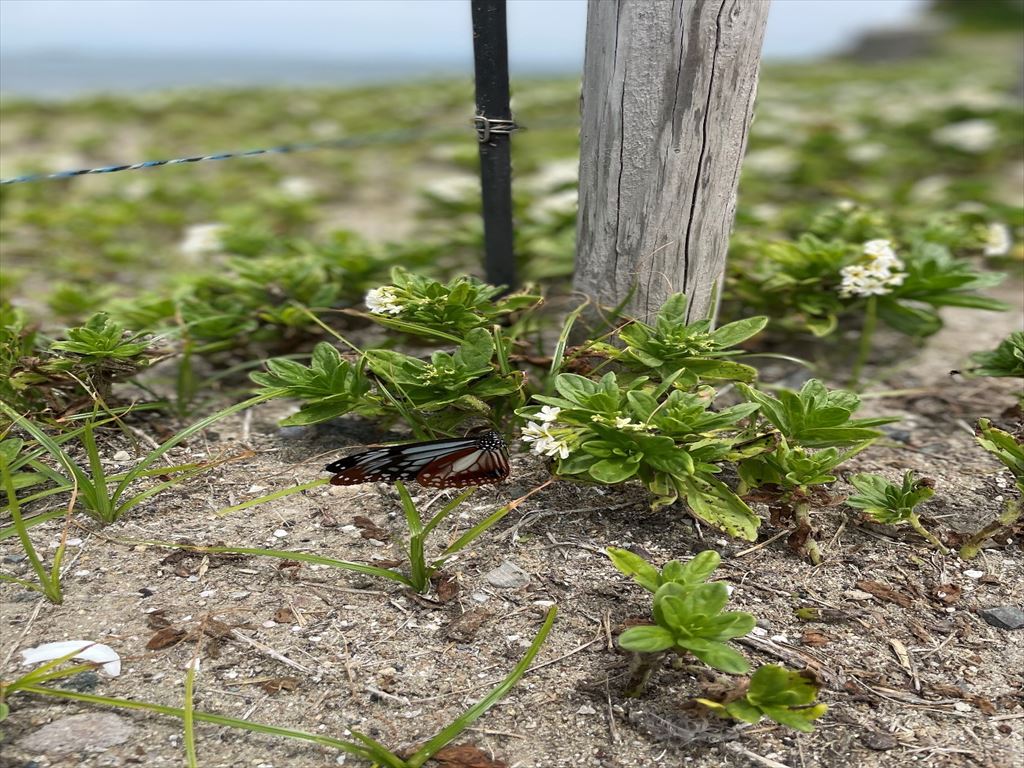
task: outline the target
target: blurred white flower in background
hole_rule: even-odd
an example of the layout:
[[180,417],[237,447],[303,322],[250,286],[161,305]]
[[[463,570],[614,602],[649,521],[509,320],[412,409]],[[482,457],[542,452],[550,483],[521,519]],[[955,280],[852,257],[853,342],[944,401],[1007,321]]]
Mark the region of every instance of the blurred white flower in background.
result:
[[526,180],[526,184],[535,190],[548,191],[557,190],[568,185],[577,183],[579,174],[579,161],[575,157],[558,160],[545,164],[534,174]]
[[783,176],[792,173],[798,165],[798,157],[792,149],[779,146],[754,151],[747,154],[743,162],[743,167],[765,175],[776,175]]
[[541,198],[535,201],[532,207],[535,214],[540,218],[555,217],[573,213],[578,209],[578,191],[574,189],[568,189]]
[[846,153],[848,158],[853,161],[859,163],[869,163],[880,159],[885,156],[887,149],[885,145],[876,142],[855,145],[849,148]]
[[183,255],[189,258],[196,258],[216,253],[221,250],[221,237],[226,229],[226,225],[217,223],[205,223],[187,227],[178,248]]
[[937,142],[970,153],[982,153],[993,147],[998,138],[998,130],[995,124],[983,119],[973,119],[950,124],[936,130],[932,134],[932,138]]
[[474,176],[460,174],[440,177],[433,180],[424,187],[423,191],[429,195],[445,202],[459,202],[480,194],[480,181]]
[[1000,223],[993,223],[988,226],[985,239],[984,252],[984,256],[1002,256],[1009,253],[1012,242],[1012,238],[1010,230],[1006,224]]
[[938,203],[944,201],[951,181],[949,177],[944,175],[935,175],[922,178],[913,185],[909,192],[910,199],[918,203]]
[[315,183],[306,178],[300,177],[289,177],[282,180],[278,186],[279,191],[286,197],[293,200],[306,200],[315,196],[317,189]]

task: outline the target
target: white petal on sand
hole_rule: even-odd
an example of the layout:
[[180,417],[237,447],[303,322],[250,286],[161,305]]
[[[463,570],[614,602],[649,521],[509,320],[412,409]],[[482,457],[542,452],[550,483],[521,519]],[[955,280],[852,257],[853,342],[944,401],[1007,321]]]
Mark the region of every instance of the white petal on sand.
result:
[[85,640],[73,640],[47,643],[25,650],[20,651],[23,657],[22,665],[34,664],[59,659],[74,651],[78,651],[72,658],[85,660],[101,664],[104,672],[113,678],[120,674],[120,657],[113,649],[106,645]]

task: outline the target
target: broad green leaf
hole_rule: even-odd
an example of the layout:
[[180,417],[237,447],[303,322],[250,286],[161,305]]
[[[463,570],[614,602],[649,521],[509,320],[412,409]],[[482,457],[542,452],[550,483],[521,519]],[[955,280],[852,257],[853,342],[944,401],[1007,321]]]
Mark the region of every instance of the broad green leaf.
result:
[[640,626],[627,629],[619,637],[619,646],[627,650],[645,653],[652,653],[666,650],[674,645],[673,635],[668,630],[658,626]]

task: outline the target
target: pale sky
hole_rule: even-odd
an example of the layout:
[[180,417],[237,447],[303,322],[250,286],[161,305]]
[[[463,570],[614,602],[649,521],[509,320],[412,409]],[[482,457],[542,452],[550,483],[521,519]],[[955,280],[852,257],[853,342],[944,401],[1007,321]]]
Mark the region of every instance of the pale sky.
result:
[[[122,56],[127,54],[256,55],[297,57],[427,59],[463,60],[471,56],[469,0],[0,0],[0,54],[53,51]],[[765,57],[800,57],[832,52],[860,30],[911,17],[923,4],[923,0],[772,0],[765,51]],[[569,66],[582,61],[586,0],[510,0],[508,8],[511,58],[512,62],[559,62]]]

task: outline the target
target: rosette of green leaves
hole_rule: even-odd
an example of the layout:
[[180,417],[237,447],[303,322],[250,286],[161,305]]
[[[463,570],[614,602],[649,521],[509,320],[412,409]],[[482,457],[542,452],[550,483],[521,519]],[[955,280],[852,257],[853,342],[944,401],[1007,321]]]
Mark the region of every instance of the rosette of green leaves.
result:
[[913,243],[904,259],[906,277],[900,285],[893,287],[891,293],[878,297],[878,314],[880,319],[894,329],[913,337],[925,337],[935,333],[943,327],[937,309],[944,306],[957,306],[992,311],[1006,311],[1009,307],[1004,302],[984,296],[978,292],[1000,283],[1006,275],[995,272],[979,272],[967,261],[954,258],[947,247],[934,243],[918,241]]
[[719,702],[701,698],[699,702],[722,715],[753,724],[766,717],[776,722],[802,732],[813,732],[813,721],[821,717],[827,710],[827,704],[814,704],[820,687],[807,674],[788,670],[778,665],[763,665],[757,669],[751,677],[746,693],[743,697],[723,704]]
[[754,541],[760,520],[728,486],[716,478],[722,463],[763,451],[768,446],[758,442],[741,447],[746,433],[737,424],[759,408],[751,402],[711,412],[711,389],[692,394],[673,389],[671,380],[656,386],[648,385],[646,377],[637,377],[622,389],[614,373],[608,373],[597,383],[577,374],[558,374],[554,384],[559,397],[535,396],[537,401],[560,408],[559,423],[566,425],[561,432],[573,451],[567,458],[555,460],[555,475],[574,476],[602,484],[615,484],[638,478],[655,495],[654,507],[663,506],[684,496],[694,516],[733,535]]
[[369,318],[384,326],[415,335],[430,338],[436,337],[463,340],[472,329],[488,328],[510,313],[536,305],[540,299],[539,295],[513,294],[499,298],[503,289],[479,281],[471,277],[461,276],[444,283],[409,272],[399,267],[392,269],[390,292],[401,309],[397,314],[369,314]]
[[682,369],[703,379],[753,381],[757,374],[756,369],[727,359],[743,352],[731,348],[759,333],[767,323],[767,317],[753,317],[732,322],[712,331],[710,319],[687,323],[687,297],[683,294],[675,294],[668,299],[658,312],[653,326],[637,320],[623,328],[618,335],[625,348],[618,356],[619,361],[654,372],[663,380]]
[[799,392],[781,389],[775,397],[740,383],[737,387],[747,400],[759,405],[761,415],[775,427],[790,443],[807,448],[842,446],[872,440],[883,435],[875,427],[899,420],[891,417],[852,419],[853,415],[860,405],[860,398],[854,393],[842,390],[829,390],[819,380],[811,379],[805,383]]
[[653,611],[654,625],[631,627],[620,635],[619,644],[623,649],[643,653],[657,653],[671,650],[680,653],[688,652],[713,668],[732,674],[743,674],[749,669],[749,665],[742,655],[725,644],[725,641],[748,634],[757,622],[750,613],[722,611],[729,599],[726,584],[719,582],[690,585],[670,581],[661,585],[653,595]]
[[871,441],[865,441],[843,451],[833,447],[812,451],[799,446],[791,447],[784,438],[779,441],[774,450],[743,460],[738,467],[740,478],[747,488],[774,486],[784,493],[795,491],[804,492],[809,486],[829,484],[836,481],[837,477],[830,472],[866,448]]
[[468,331],[464,341],[454,353],[435,351],[428,362],[391,350],[368,350],[364,353],[368,367],[379,380],[379,386],[387,391],[386,397],[399,401],[413,411],[431,413],[451,409],[458,412],[441,421],[456,423],[469,414],[490,415],[494,405],[514,407],[522,403],[521,391],[525,380],[521,371],[500,372],[494,365],[495,343],[490,333],[481,327]]
[[906,471],[900,485],[895,484],[880,476],[866,473],[855,475],[849,480],[859,493],[848,497],[846,502],[849,506],[863,510],[876,521],[885,524],[896,524],[906,522],[916,515],[914,511],[917,506],[934,496],[934,489],[921,478],[915,478],[913,471]]
[[309,367],[288,359],[278,358],[267,360],[267,372],[254,372],[249,377],[261,387],[257,394],[291,398],[302,401],[299,412],[281,421],[284,426],[308,425],[328,420],[353,411],[369,415],[382,412],[379,405],[370,395],[371,383],[365,373],[362,361],[354,364],[342,358],[337,349],[326,341],[315,346]]
[[978,376],[997,377],[1017,377],[1024,378],[1024,332],[1017,332],[1012,333],[993,350],[972,353],[970,357],[977,366],[970,369],[970,373]]
[[639,585],[650,592],[655,593],[665,583],[675,583],[687,587],[692,587],[706,582],[708,578],[720,564],[720,556],[713,550],[702,551],[687,563],[676,560],[668,561],[660,571],[641,557],[630,551],[615,547],[606,547],[605,551],[615,567],[621,572],[635,580]]

